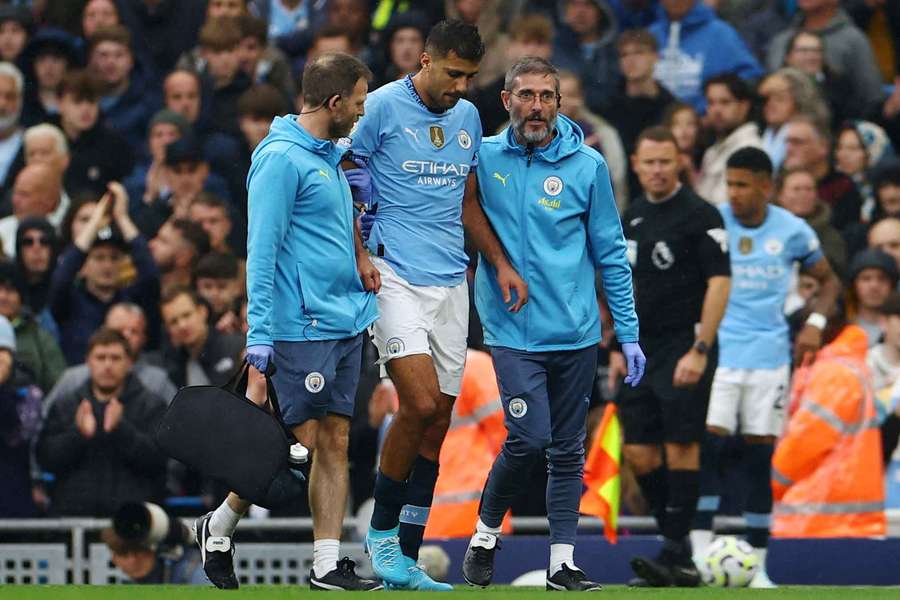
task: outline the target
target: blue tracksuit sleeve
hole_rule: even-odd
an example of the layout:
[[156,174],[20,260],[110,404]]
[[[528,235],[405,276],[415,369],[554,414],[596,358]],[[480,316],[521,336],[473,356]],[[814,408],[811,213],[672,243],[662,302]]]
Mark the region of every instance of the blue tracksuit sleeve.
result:
[[638,341],[639,336],[638,321],[635,309],[631,269],[627,259],[626,246],[620,219],[616,208],[607,165],[602,161],[598,166],[591,196],[587,222],[588,236],[592,258],[596,269],[600,271],[607,300],[613,317],[617,340],[621,343]]
[[298,193],[300,178],[296,165],[283,153],[278,151],[259,154],[254,159],[248,178],[248,229],[247,256],[248,326],[247,345],[274,345],[272,333],[272,318],[276,259],[289,227],[293,206]]

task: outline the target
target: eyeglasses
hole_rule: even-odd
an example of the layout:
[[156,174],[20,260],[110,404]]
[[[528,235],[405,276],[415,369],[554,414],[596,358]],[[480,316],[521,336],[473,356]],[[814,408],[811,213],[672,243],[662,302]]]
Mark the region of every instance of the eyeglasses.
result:
[[528,104],[532,103],[536,97],[539,97],[542,104],[548,105],[554,103],[560,96],[555,92],[547,91],[541,92],[539,96],[533,90],[524,90],[516,92],[510,92],[523,102]]
[[44,246],[49,246],[50,244],[49,238],[45,236],[40,236],[38,237],[24,237],[21,243],[23,247],[29,247],[37,245]]

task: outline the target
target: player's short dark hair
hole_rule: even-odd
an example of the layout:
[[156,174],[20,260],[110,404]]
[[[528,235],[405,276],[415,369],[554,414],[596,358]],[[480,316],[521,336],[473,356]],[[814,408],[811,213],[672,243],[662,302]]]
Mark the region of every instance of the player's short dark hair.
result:
[[164,290],[160,298],[159,306],[162,308],[170,304],[183,295],[188,297],[195,306],[207,306],[193,288],[182,285],[171,286]]
[[560,79],[560,72],[554,65],[545,59],[538,57],[523,57],[514,63],[506,73],[504,83],[504,90],[509,91],[513,90],[517,78],[523,75],[530,74],[549,76],[554,79],[557,94],[559,93]]
[[730,94],[738,101],[746,101],[751,102],[754,98],[754,92],[750,85],[734,73],[723,73],[711,77],[706,80],[703,87],[704,94],[708,93],[710,86],[715,85],[723,85],[728,89]]
[[118,24],[97,29],[88,39],[88,55],[91,55],[98,45],[105,42],[113,42],[125,46],[131,53],[132,49],[132,36],[128,29],[122,25]]
[[215,52],[227,51],[235,49],[240,43],[243,36],[236,17],[219,17],[217,18],[208,20],[201,28],[198,36],[198,43],[200,47]]
[[193,279],[195,283],[199,278],[219,279],[236,279],[239,275],[239,264],[237,259],[234,254],[214,251],[203,256],[197,263],[193,271]]
[[127,356],[133,360],[134,357],[129,343],[122,333],[114,329],[105,326],[98,329],[90,338],[88,342],[87,353],[90,354],[93,349],[98,346],[103,346],[117,344],[123,347]]
[[266,45],[268,40],[268,27],[266,21],[254,15],[247,14],[237,17],[237,22],[240,33],[241,39],[253,38],[260,42],[262,45]]
[[368,67],[357,58],[345,53],[326,53],[307,63],[302,75],[302,93],[304,103],[311,106],[317,106],[325,104],[334,95],[349,97],[360,78],[367,81],[372,78],[372,74]]
[[277,116],[284,114],[290,109],[284,96],[275,86],[267,84],[257,84],[242,93],[237,102],[237,110],[239,117],[249,117],[253,119],[270,121]]
[[204,229],[198,224],[188,219],[181,218],[172,220],[172,226],[179,232],[183,239],[189,243],[194,249],[194,262],[204,255],[208,253],[210,249],[210,244],[208,235]]
[[103,93],[101,85],[98,80],[85,70],[69,71],[64,77],[60,86],[60,97],[69,95],[77,102],[87,101],[93,103],[98,103]]
[[636,153],[642,142],[646,140],[660,143],[665,142],[671,142],[677,149],[678,147],[677,141],[670,128],[660,125],[656,125],[645,129],[641,131],[637,138],[634,147]]
[[750,171],[756,174],[763,174],[771,178],[773,171],[773,165],[771,160],[766,152],[756,147],[747,146],[739,149],[730,155],[726,162],[726,168],[731,169],[741,169]]
[[456,19],[442,20],[431,28],[425,43],[425,51],[434,58],[446,58],[452,50],[460,59],[476,62],[481,60],[485,52],[485,47],[477,27]]
[[620,53],[626,45],[631,44],[646,47],[654,52],[658,52],[658,43],[654,35],[645,29],[628,29],[621,33],[616,43],[616,48]]

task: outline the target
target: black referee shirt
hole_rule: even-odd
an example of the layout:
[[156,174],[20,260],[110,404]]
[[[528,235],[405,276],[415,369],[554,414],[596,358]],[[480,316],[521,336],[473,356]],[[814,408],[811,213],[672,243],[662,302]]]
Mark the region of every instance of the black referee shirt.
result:
[[640,322],[640,336],[657,337],[670,332],[691,331],[700,320],[708,278],[715,276],[730,276],[730,264],[726,232],[722,218],[718,210],[687,187],[683,186],[674,196],[659,204],[652,203],[644,197],[634,201],[623,216],[623,228],[628,247],[628,257],[633,269],[637,312]]

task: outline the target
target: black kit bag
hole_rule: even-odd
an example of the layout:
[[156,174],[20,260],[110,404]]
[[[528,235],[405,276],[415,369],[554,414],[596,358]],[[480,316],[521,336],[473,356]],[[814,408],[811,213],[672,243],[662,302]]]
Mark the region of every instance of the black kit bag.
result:
[[270,377],[274,370],[266,373],[267,394],[266,405],[258,406],[246,397],[249,365],[245,363],[224,386],[189,386],[180,389],[161,420],[156,433],[156,442],[165,454],[221,483],[244,499],[266,508],[276,508],[307,495],[302,473],[289,467],[290,446],[295,440],[283,422],[275,389]]

